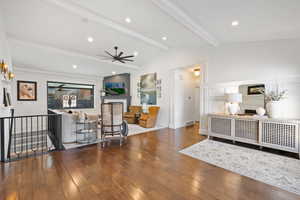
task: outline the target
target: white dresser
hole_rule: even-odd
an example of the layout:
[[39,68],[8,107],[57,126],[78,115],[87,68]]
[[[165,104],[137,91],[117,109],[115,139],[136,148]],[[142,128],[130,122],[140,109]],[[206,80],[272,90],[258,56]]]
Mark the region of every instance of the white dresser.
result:
[[262,147],[267,147],[286,151],[300,154],[299,141],[299,136],[300,120],[292,119],[276,119],[264,118],[248,116],[228,115],[224,114],[209,114],[208,117],[208,133],[205,135],[221,138],[247,143],[258,145]]

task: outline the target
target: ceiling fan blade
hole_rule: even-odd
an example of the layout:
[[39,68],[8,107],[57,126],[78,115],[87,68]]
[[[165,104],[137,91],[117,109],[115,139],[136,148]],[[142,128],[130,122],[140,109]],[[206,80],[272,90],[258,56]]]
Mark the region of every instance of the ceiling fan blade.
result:
[[122,60],[117,60],[120,62],[124,64],[126,63]]
[[135,60],[127,59],[121,59],[124,61],[128,61],[133,62]]
[[130,56],[119,57],[122,59],[126,58],[130,58],[135,57],[134,55],[130,55]]
[[113,55],[106,51],[104,52],[106,53],[112,57],[115,57]]
[[121,57],[123,54],[123,52],[120,52],[118,56],[119,57]]

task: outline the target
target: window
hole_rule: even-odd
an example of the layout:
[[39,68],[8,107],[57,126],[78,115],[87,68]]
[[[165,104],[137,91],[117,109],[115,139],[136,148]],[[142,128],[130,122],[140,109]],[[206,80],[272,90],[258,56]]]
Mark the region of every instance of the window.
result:
[[48,94],[48,109],[83,109],[94,108],[94,85],[80,84],[73,83],[55,82],[49,82],[51,81],[47,82]]

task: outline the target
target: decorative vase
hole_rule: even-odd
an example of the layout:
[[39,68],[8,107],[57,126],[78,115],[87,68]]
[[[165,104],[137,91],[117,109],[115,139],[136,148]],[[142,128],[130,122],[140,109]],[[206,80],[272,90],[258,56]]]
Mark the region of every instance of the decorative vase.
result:
[[260,107],[256,109],[256,111],[257,115],[262,116],[264,116],[266,112],[266,110],[264,108]]
[[228,110],[231,115],[236,115],[240,110],[240,108],[238,104],[237,103],[233,103],[228,105]]
[[282,118],[282,114],[281,103],[280,101],[271,101],[267,103],[267,108],[268,114],[270,118]]

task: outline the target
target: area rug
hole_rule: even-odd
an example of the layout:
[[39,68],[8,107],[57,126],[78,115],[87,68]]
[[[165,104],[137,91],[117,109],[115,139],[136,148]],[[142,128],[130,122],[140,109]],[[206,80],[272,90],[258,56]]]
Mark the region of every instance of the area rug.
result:
[[162,129],[167,127],[160,126],[156,126],[153,128],[144,128],[136,124],[128,124],[128,130],[129,128],[128,135],[129,136],[135,135],[143,133],[157,130]]
[[300,160],[277,155],[234,145],[224,143],[210,140],[205,140],[201,142],[184,149],[179,152],[181,153],[206,162],[233,172],[265,183],[300,195]]

